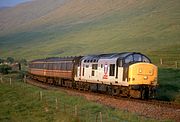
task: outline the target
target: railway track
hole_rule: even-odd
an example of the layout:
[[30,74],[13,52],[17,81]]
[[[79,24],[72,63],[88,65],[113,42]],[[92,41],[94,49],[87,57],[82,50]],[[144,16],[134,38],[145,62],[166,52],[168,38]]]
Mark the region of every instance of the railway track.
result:
[[57,90],[62,89],[67,91],[68,90],[75,92],[84,93],[88,94],[95,95],[112,98],[120,100],[129,101],[136,102],[144,104],[150,104],[155,105],[159,107],[166,107],[176,109],[180,111],[180,104],[172,102],[165,101],[153,100],[142,100],[130,98],[126,98],[122,97],[114,96],[104,94],[95,92],[83,91],[74,89],[68,88],[57,86],[46,84],[48,83],[39,82],[33,79],[27,79],[27,83],[40,87],[44,89],[55,89]]

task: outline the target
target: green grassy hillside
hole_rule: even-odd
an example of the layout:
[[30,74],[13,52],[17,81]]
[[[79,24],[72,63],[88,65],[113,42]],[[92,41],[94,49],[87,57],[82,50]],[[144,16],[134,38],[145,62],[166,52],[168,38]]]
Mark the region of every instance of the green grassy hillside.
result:
[[[52,56],[59,56],[82,55],[97,53],[105,53],[127,51],[138,51],[146,54],[151,57],[156,64],[158,64],[160,58],[168,62],[167,65],[172,66],[174,65],[174,61],[180,61],[180,10],[179,8],[180,4],[179,0],[158,0],[160,1],[150,0],[145,1],[143,0],[126,0],[128,1],[120,0],[112,0],[114,1],[104,0],[95,1],[89,0],[86,1],[82,0],[77,1],[75,0],[69,0],[62,4],[59,0],[59,6],[51,5],[51,12],[48,8],[48,1],[46,1],[43,10],[39,9],[33,11],[35,17],[22,22],[22,24],[14,25],[14,30],[12,25],[10,28],[7,22],[6,24],[1,23],[2,27],[0,35],[0,52],[2,57],[13,56],[19,58],[23,57],[28,59],[41,58]],[[18,17],[22,18],[26,15],[22,13],[22,14],[16,16],[13,14],[16,21],[20,21]],[[20,6],[11,10],[16,11],[20,9],[25,13],[30,9],[24,10]],[[41,3],[43,4],[43,0],[37,0],[38,4],[33,6],[36,7]],[[12,18],[10,12],[6,11],[6,16]],[[27,4],[27,8],[31,8],[32,4]],[[10,19],[8,23],[13,23],[15,21]],[[3,15],[0,20],[5,20]],[[39,13],[41,10],[41,14],[36,15],[35,13]],[[0,15],[5,14],[0,12]],[[43,11],[45,8],[46,12]]]

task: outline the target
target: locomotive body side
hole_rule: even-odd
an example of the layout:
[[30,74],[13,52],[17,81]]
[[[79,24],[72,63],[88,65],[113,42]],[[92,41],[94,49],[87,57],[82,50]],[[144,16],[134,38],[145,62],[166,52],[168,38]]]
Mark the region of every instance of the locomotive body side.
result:
[[[75,80],[81,82],[90,83],[90,84],[95,86],[97,90],[102,91],[100,90],[105,91],[97,87],[104,87],[104,89],[108,89],[113,93],[111,94],[117,95],[121,93],[131,97],[138,98],[153,97],[154,96],[154,92],[157,85],[157,67],[151,63],[150,59],[145,56],[145,55],[138,53],[121,53],[119,54],[95,55],[83,57],[83,58],[79,67],[78,68],[78,73],[75,77]],[[95,85],[98,84],[97,86]]]
[[83,82],[97,83],[102,84],[113,85],[117,85],[128,86],[128,85],[127,81],[123,81],[123,67],[118,67],[116,61],[117,63],[117,58],[107,59],[103,58],[105,59],[100,59],[97,61],[87,61],[83,60],[82,59],[81,64],[78,69],[79,75],[76,75],[75,80],[79,80]]

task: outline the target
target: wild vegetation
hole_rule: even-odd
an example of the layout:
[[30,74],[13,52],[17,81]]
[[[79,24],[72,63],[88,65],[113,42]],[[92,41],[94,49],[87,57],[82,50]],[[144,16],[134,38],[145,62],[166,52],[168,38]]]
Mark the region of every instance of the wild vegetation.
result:
[[0,65],[0,73],[4,74],[8,74],[11,69],[12,69],[9,65],[3,64],[4,65]]
[[159,83],[157,94],[157,99],[168,101],[174,101],[178,103],[180,103],[180,70],[178,69],[172,69],[160,68],[159,71],[158,81]]
[[[102,112],[102,121],[111,121],[115,122],[124,121],[148,121],[159,121],[150,118],[146,118],[135,114],[136,113],[129,113],[129,112],[108,107],[94,102],[90,102],[79,96],[71,96],[66,93],[62,91],[52,90],[47,90],[32,86],[25,83],[15,75],[9,75],[3,76],[3,82],[0,82],[0,97],[1,95],[0,104],[0,121],[11,121],[15,122],[24,121],[32,121],[36,122],[43,121],[62,121],[71,122],[86,121],[84,122],[100,121],[100,117],[99,113]],[[11,84],[9,84],[9,77],[13,78]],[[42,98],[41,100],[40,93],[42,91]],[[57,102],[55,101],[57,97]],[[77,114],[74,112],[77,111]],[[77,106],[76,108],[75,110],[75,106]]]
[[11,72],[16,72],[22,69],[24,70],[27,65],[27,60],[25,59],[20,59],[16,60],[12,57],[7,57],[6,59],[0,58],[0,73],[4,74],[13,73]]

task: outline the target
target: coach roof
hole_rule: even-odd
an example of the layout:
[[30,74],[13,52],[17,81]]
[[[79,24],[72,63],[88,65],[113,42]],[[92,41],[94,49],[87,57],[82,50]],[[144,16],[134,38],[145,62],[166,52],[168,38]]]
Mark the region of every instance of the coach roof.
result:
[[[76,58],[79,58],[75,56],[75,57],[49,57],[49,58],[45,58],[45,59],[37,59],[30,62],[56,62],[56,61],[72,61],[75,60]],[[80,56],[79,57],[80,57]]]

